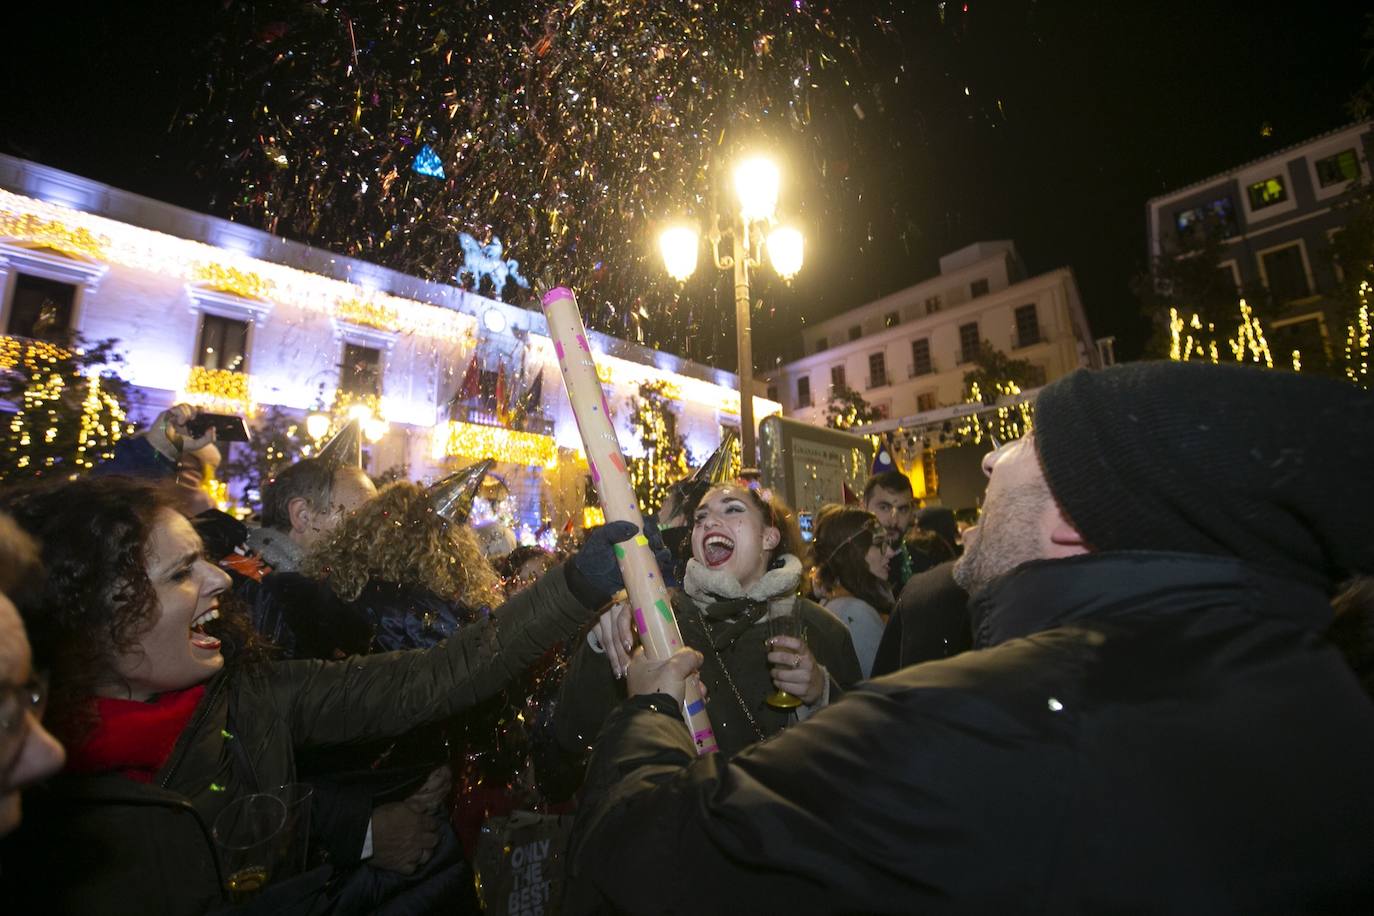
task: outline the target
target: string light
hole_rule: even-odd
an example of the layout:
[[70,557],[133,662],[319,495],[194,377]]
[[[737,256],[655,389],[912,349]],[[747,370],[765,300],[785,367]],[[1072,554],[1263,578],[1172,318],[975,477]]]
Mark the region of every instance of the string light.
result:
[[630,421],[632,431],[644,448],[643,456],[629,459],[627,470],[632,486],[640,505],[651,507],[661,505],[669,485],[686,476],[689,470],[686,450],[681,439],[669,427],[669,404],[672,399],[666,394],[671,385],[662,382],[641,384]]
[[237,415],[251,418],[256,415],[257,406],[250,392],[250,379],[248,374],[227,370],[193,366],[189,371],[186,383],[176,394],[176,402],[190,404],[208,412]]
[[512,463],[549,469],[557,466],[557,448],[553,437],[498,427],[474,424],[458,421],[449,421],[435,426],[432,442],[432,457],[437,460],[447,457],[458,457],[480,460],[488,457]]
[[[1204,330],[1200,316],[1195,312],[1186,323],[1176,308],[1171,308],[1169,324],[1171,336],[1169,356],[1173,361],[1187,361],[1193,358],[1207,359],[1214,364],[1220,364],[1220,353],[1214,324],[1209,322]],[[1239,300],[1239,322],[1235,337],[1226,340],[1236,362],[1262,363],[1268,368],[1274,368],[1273,359],[1260,320],[1245,300]],[[1300,369],[1300,355],[1295,352],[1293,362],[1295,371]],[[1198,332],[1195,336],[1185,329]]]
[[1348,325],[1345,352],[1345,370],[1348,380],[1364,388],[1369,388],[1369,366],[1371,331],[1371,322],[1369,302],[1370,284],[1366,281],[1361,283],[1358,293],[1360,301],[1360,306],[1352,322]]

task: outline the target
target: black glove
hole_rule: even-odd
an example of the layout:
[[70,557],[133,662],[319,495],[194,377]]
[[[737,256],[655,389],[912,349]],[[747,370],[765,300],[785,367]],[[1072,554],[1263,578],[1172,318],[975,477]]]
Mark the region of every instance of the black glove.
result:
[[[605,605],[617,592],[625,588],[615,545],[632,539],[641,531],[632,522],[614,521],[589,530],[583,545],[566,566],[566,578],[571,591],[588,609],[598,609]],[[644,534],[661,570],[671,568],[671,557],[653,520],[641,515]]]

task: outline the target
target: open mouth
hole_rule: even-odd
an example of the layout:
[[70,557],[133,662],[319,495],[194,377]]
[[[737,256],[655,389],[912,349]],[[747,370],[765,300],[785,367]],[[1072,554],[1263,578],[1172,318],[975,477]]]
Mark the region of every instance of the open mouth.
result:
[[209,651],[217,651],[221,646],[221,640],[205,632],[204,627],[219,617],[218,607],[211,607],[192,620],[190,627],[190,641],[195,647]]
[[732,539],[722,534],[711,534],[704,539],[702,548],[704,561],[709,568],[717,568],[725,564],[732,557],[735,545]]

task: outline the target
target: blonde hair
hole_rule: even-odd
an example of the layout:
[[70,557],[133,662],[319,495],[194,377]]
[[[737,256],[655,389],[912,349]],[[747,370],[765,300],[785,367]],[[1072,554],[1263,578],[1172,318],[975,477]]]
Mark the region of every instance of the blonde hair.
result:
[[499,580],[469,528],[449,522],[434,512],[428,490],[408,481],[398,481],[384,487],[376,497],[345,518],[331,534],[308,554],[302,568],[303,573],[326,581],[342,600],[355,600],[371,580],[422,586],[445,600],[459,600],[470,607],[496,607],[501,601]]

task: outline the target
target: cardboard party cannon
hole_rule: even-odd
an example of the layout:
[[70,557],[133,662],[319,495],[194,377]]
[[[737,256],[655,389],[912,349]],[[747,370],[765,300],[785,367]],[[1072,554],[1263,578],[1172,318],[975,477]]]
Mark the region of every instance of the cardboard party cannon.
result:
[[[541,301],[592,476],[608,521],[627,521],[640,526],[641,517],[588,344],[586,333],[573,293],[563,286],[549,290]],[[633,612],[633,623],[648,658],[664,660],[684,644],[671,607],[663,575],[643,533],[615,548]],[[696,676],[689,680],[682,712],[699,755],[718,749]]]

